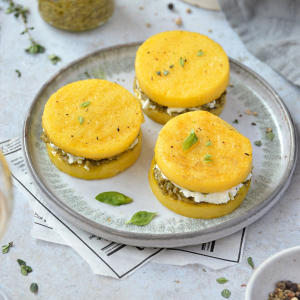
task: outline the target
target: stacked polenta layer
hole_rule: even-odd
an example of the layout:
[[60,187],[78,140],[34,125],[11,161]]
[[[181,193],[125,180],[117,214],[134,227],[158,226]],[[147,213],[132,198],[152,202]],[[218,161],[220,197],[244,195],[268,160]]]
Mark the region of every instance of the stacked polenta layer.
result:
[[152,36],[141,45],[137,52],[135,64],[136,77],[134,81],[134,92],[141,105],[144,112],[150,118],[159,123],[164,124],[169,120],[174,117],[187,112],[203,110],[219,116],[222,111],[226,102],[226,89],[229,83],[230,70],[228,57],[221,46],[206,36],[194,32],[178,31],[168,31]]
[[[240,206],[246,195],[251,184],[252,158],[252,149],[250,141],[230,125],[218,117],[208,112],[200,111],[183,114],[169,121],[160,132],[155,147],[155,153],[149,173],[150,185],[154,194],[161,203],[171,210],[186,217],[209,219],[227,215]],[[192,128],[198,140],[188,149],[184,151],[182,145],[184,141],[190,133]]]
[[133,95],[119,85],[105,80],[92,79],[72,83],[63,87],[51,96],[46,104],[42,118],[42,124],[44,131],[42,138],[46,144],[48,155],[53,164],[60,170],[72,176],[87,179],[95,179],[112,177],[132,165],[138,159],[141,149],[141,123],[145,121],[140,106]]

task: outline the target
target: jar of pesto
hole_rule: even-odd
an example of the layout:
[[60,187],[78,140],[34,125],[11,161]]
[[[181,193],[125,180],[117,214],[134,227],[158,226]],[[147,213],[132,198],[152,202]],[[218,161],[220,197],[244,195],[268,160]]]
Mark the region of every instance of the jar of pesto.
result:
[[61,29],[71,31],[82,31],[92,29],[102,25],[107,22],[112,15],[114,10],[114,0],[38,0],[39,10],[41,15],[45,21],[54,26]]

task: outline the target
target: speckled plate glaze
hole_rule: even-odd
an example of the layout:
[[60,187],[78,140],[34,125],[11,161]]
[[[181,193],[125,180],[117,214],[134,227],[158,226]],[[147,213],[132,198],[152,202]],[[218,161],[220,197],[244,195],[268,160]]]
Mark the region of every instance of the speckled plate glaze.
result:
[[[275,90],[262,78],[239,62],[230,58],[231,80],[233,86],[229,86],[226,107],[220,116],[252,141],[253,149],[253,158],[254,166],[252,184],[248,194],[242,205],[231,214],[217,219],[205,220],[187,218],[176,214],[164,207],[152,194],[148,181],[148,173],[153,155],[156,138],[162,126],[145,117],[147,121],[142,125],[143,137],[142,152],[137,162],[127,170],[110,179],[89,181],[75,178],[61,172],[49,161],[44,144],[40,138],[42,131],[41,118],[45,104],[50,96],[62,86],[75,81],[91,78],[104,78],[120,84],[132,92],[133,81],[135,73],[134,68],[135,55],[140,43],[118,46],[94,52],[72,63],[58,72],[40,90],[29,109],[25,119],[23,133],[23,150],[30,176],[53,209],[70,222],[91,233],[116,242],[145,247],[174,247],[198,244],[227,236],[254,222],[270,209],[281,197],[289,184],[297,158],[297,144],[294,126],[287,108]],[[109,190],[116,190],[125,194],[134,199],[133,203],[117,207],[101,203],[94,199],[97,194]],[[142,210],[158,212],[157,216],[146,226],[125,225],[125,223],[136,212]],[[275,136],[273,142],[266,138],[266,127],[271,127]],[[246,110],[257,112],[258,116],[246,115]],[[262,140],[262,147],[253,145],[256,140]],[[238,124],[232,122],[238,119]]]

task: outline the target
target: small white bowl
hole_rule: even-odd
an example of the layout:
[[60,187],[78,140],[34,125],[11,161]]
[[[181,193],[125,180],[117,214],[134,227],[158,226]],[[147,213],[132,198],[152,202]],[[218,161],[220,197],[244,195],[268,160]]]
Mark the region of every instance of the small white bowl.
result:
[[255,271],[251,277],[247,285],[245,300],[253,300],[264,299],[268,300],[269,293],[274,292],[276,287],[276,283],[280,281],[290,281],[294,283],[300,284],[300,246],[290,248],[282,251],[272,256],[263,262]]

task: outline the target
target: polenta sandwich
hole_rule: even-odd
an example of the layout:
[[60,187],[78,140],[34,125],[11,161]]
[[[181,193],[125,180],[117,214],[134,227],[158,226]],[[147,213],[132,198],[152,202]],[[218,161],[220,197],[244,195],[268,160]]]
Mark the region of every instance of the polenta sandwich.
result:
[[228,57],[221,46],[206,36],[195,32],[179,31],[169,31],[157,34],[151,37],[142,44],[137,51],[135,63],[136,78],[134,80],[134,92],[141,105],[144,112],[150,118],[159,123],[164,124],[169,120],[174,117],[187,112],[203,110],[218,116],[222,111],[226,102],[226,89],[229,83],[230,75],[230,69]]
[[138,159],[141,149],[141,124],[144,120],[140,106],[136,99],[125,89],[119,85],[105,80],[91,79],[68,84],[60,89],[50,97],[45,106],[42,118],[42,126],[44,131],[41,137],[46,144],[47,153],[52,163],[60,170],[72,176],[87,179],[95,179],[112,177],[132,165]]
[[149,173],[150,185],[154,194],[161,203],[174,212],[187,217],[209,219],[227,215],[241,205],[250,187],[252,173],[252,148],[249,140],[230,125],[218,117],[206,111],[185,113],[172,119],[160,131],[155,148],[155,153]]

